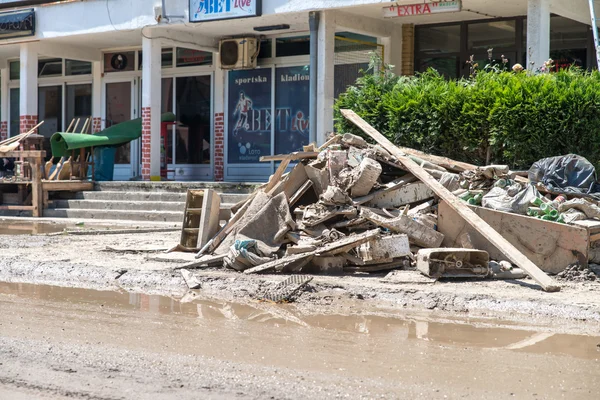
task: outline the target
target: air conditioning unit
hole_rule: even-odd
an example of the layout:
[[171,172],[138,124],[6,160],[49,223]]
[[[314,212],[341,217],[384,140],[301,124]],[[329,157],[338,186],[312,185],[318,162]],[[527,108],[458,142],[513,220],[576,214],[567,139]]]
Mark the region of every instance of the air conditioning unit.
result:
[[258,38],[248,37],[221,40],[219,44],[219,55],[222,69],[230,70],[241,69],[251,69],[256,68],[258,55],[260,48],[260,43]]

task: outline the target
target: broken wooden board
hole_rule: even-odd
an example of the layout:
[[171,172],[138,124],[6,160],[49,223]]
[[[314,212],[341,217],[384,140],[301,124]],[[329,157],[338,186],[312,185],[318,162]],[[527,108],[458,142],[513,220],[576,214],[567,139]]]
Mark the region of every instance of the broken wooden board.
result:
[[[587,259],[589,246],[587,230],[583,227],[564,224],[539,219],[475,206],[469,206],[474,212],[541,269],[546,272],[555,274],[560,272],[569,265],[578,261],[576,253],[582,253]],[[445,236],[443,245],[449,247],[462,247],[461,238],[465,233],[469,234],[471,243],[474,248],[487,251],[492,259],[496,261],[510,260],[488,240],[463,220],[445,201],[441,201],[438,207],[438,228]]]
[[273,161],[281,161],[285,160],[294,161],[305,159],[317,158],[319,152],[293,152],[293,153],[260,157],[260,162]]
[[222,265],[224,259],[228,253],[218,255],[205,255],[198,259],[194,259],[193,261],[187,261],[186,259],[186,264],[178,268],[206,268],[212,266],[218,265]]
[[397,147],[360,117],[350,110],[341,110],[342,115],[348,119],[370,136],[398,159],[405,167],[410,172],[426,184],[442,199],[447,201],[450,206],[476,230],[492,242],[493,245],[501,251],[507,259],[520,267],[532,277],[545,291],[552,292],[559,291],[560,287],[555,280],[548,276],[538,267],[515,247],[491,227],[476,214],[465,204],[462,202],[422,168],[409,158],[404,155],[402,149]]
[[361,207],[360,217],[364,218],[379,226],[390,230],[393,232],[406,234],[412,242],[421,247],[439,247],[443,240],[444,236],[443,234],[415,221],[411,218],[404,215],[394,218],[389,218],[378,215],[367,209]]
[[329,176],[328,172],[326,168],[319,169],[314,167],[310,165],[305,166],[305,171],[309,179],[313,182],[313,186],[317,195],[318,196],[322,194],[326,190],[329,185]]
[[428,186],[421,182],[416,182],[399,187],[395,190],[391,190],[383,193],[379,193],[366,203],[366,206],[378,208],[397,208],[405,205],[424,201],[433,197],[435,195]]
[[197,289],[201,288],[201,282],[189,271],[185,269],[181,269],[180,271],[183,278],[185,282],[189,289]]
[[299,163],[294,166],[292,170],[288,175],[283,185],[283,191],[288,199],[288,200],[309,180],[304,165]]

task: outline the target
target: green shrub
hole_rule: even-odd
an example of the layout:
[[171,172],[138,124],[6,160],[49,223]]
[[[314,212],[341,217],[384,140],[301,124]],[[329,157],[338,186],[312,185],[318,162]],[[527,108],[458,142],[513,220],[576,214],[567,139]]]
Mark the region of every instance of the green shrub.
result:
[[388,71],[378,74],[366,73],[338,99],[335,105],[336,128],[338,132],[362,133],[340,115],[339,110],[346,108],[353,110],[396,144],[459,160],[482,165],[488,160],[492,163],[505,163],[514,168],[527,168],[534,162],[545,157],[575,153],[583,156],[600,168],[600,73],[571,69],[553,73],[533,74],[485,70],[468,79],[447,80],[433,69],[413,77],[398,77]]

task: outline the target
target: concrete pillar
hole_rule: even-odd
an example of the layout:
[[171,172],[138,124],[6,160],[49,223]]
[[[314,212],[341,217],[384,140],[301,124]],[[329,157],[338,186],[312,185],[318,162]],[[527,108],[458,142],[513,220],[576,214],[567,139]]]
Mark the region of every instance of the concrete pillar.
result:
[[24,133],[28,131],[36,125],[38,121],[38,47],[37,43],[21,43],[20,48],[20,132]]
[[539,70],[550,57],[550,0],[528,0],[527,25],[527,64],[526,68],[532,72]]
[[95,133],[102,131],[102,62],[93,62],[92,66],[92,132]]
[[0,140],[5,140],[8,136],[8,131],[9,111],[8,107],[9,101],[9,91],[8,87],[9,73],[9,68],[2,68],[0,71],[0,114],[1,118],[0,125]]
[[161,142],[160,134],[161,126],[160,122],[161,112],[161,40],[144,37],[142,41],[143,59],[142,86],[142,180],[160,180],[160,172]]
[[334,78],[335,37],[336,27],[334,11],[321,11],[318,34],[318,68],[317,79],[318,83],[317,98],[317,144],[320,145],[324,143],[328,134],[333,131]]
[[216,66],[214,76],[214,101],[213,105],[214,113],[213,131],[214,129],[213,142],[213,177],[214,181],[224,181],[224,152],[225,130],[224,116],[225,114],[225,83],[226,75],[225,71],[220,68],[219,57],[218,53],[214,53],[213,57]]
[[380,42],[384,47],[384,62],[385,64],[393,66],[393,71],[397,74],[401,73],[403,57],[403,49],[402,26],[398,25],[393,31],[391,36],[382,38],[381,37]]

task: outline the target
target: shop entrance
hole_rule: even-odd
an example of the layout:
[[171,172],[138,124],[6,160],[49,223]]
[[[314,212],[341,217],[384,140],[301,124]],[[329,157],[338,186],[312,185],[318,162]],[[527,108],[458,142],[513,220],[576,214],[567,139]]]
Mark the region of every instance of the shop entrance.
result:
[[[138,85],[137,78],[123,81],[109,82],[105,83],[105,127],[108,128],[119,123],[138,118],[139,113],[138,109],[139,99],[138,90],[134,90]],[[114,180],[129,180],[140,176],[141,172],[140,167],[140,138],[127,144],[119,147],[116,152],[114,174]]]

